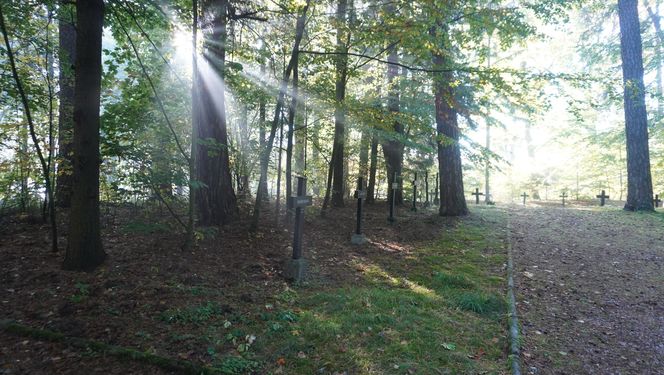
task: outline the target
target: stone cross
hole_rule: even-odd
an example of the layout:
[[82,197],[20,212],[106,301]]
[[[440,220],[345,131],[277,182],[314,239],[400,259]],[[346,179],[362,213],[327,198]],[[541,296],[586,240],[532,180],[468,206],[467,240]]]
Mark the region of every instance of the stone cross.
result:
[[388,222],[393,223],[395,220],[394,213],[395,209],[396,197],[396,191],[400,189],[399,184],[397,181],[397,173],[395,172],[393,177],[392,184],[392,197],[390,197],[389,212]]
[[417,172],[415,172],[414,175],[414,179],[412,182],[413,191],[412,206],[411,211],[412,211],[416,212],[417,210],[416,202],[417,196],[417,186],[418,182],[417,177]]
[[287,266],[286,273],[286,277],[297,282],[301,282],[304,278],[305,274],[306,262],[302,255],[302,239],[304,219],[304,208],[312,205],[312,196],[306,196],[306,177],[297,177],[297,196],[290,197],[290,206],[295,209],[295,224],[293,242],[293,251],[292,258]]
[[610,198],[608,197],[610,196],[606,195],[605,190],[602,190],[600,195],[595,196],[600,199],[600,206],[604,206],[605,204],[606,199]]
[[476,204],[477,205],[479,205],[479,197],[484,195],[484,193],[480,193],[479,190],[479,188],[476,188],[475,192],[471,194],[475,196]]
[[564,208],[565,205],[565,200],[568,196],[566,192],[564,190],[560,196],[562,199],[562,204]]
[[663,201],[659,199],[659,195],[655,195],[655,199],[653,201],[655,205],[655,208],[658,208],[660,203]]
[[364,190],[363,177],[358,177],[357,188],[355,192],[355,197],[357,200],[356,223],[356,229],[351,239],[351,244],[361,245],[367,242],[366,238],[362,232],[362,217],[363,201],[366,197],[366,190]]
[[526,194],[526,192],[522,192],[524,193],[520,196],[523,198],[523,204],[525,207],[526,203],[526,198],[530,197],[528,196],[530,195]]

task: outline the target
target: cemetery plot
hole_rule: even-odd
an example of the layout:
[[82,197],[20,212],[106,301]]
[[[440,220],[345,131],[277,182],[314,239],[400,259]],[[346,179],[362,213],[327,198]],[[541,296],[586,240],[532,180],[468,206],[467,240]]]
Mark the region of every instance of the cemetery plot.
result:
[[[465,219],[444,219],[432,213],[401,211],[398,222],[390,225],[385,219],[385,204],[364,205],[362,230],[371,241],[362,247],[352,245],[347,237],[355,230],[356,206],[332,211],[325,218],[308,213],[303,219],[302,254],[309,266],[305,285],[295,285],[284,282],[284,261],[293,257],[293,226],[266,226],[251,236],[242,228],[227,227],[220,242],[214,233],[206,233],[200,247],[189,253],[182,253],[176,234],[163,223],[153,224],[154,213],[147,212],[137,215],[120,207],[115,223],[103,234],[109,261],[93,273],[72,273],[61,271],[56,262],[49,261],[48,243],[34,233],[41,233],[39,226],[13,222],[3,229],[0,270],[1,293],[0,316],[35,329],[44,329],[154,355],[155,362],[167,359],[182,361],[218,373],[234,374],[263,373],[303,374],[326,373],[434,374],[443,367],[454,373],[503,373],[507,370],[504,292],[504,212],[483,207]],[[110,368],[107,373],[183,373],[94,350],[79,350],[64,343],[2,332],[0,336],[1,369],[21,373],[53,373],[63,369],[79,369],[87,374]],[[21,363],[3,361],[16,351]]]

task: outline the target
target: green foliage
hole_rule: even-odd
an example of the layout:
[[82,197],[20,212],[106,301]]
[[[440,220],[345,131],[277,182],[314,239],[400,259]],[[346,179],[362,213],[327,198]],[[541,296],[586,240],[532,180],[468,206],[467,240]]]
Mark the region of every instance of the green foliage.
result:
[[161,313],[159,317],[162,320],[168,323],[188,323],[199,324],[212,319],[223,316],[226,313],[227,309],[215,302],[208,301],[205,305],[189,306],[185,308],[179,308],[169,309]]

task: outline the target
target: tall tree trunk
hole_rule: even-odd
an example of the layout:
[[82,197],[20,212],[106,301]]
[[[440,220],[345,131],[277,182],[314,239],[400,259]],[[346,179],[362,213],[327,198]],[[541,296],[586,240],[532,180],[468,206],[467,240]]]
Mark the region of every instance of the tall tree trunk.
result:
[[[274,141],[275,136],[284,103],[284,98],[290,76],[295,62],[299,57],[299,48],[303,35],[305,27],[306,15],[310,4],[310,0],[306,0],[306,2],[302,9],[300,14],[297,19],[296,24],[295,40],[288,65],[285,70],[280,85],[280,89],[277,98],[275,109],[275,113],[266,145],[261,151],[260,159],[262,163],[268,164],[270,155]],[[262,195],[262,189],[267,188],[267,169],[264,174],[261,170],[258,191],[256,195],[257,200],[254,206],[254,210],[250,226],[250,230],[254,231],[257,229],[260,216],[260,202],[259,200]]]
[[367,188],[366,204],[372,204],[375,202],[376,188],[375,190],[376,182],[376,178],[378,146],[378,140],[376,135],[372,133],[371,146],[370,157],[369,176]]
[[[401,176],[402,172],[404,145],[398,140],[398,136],[404,134],[404,127],[395,119],[392,126],[393,135],[383,140],[382,145],[387,174],[388,186],[387,197],[392,197],[392,186],[394,175]],[[396,116],[399,112],[400,108],[400,104],[398,83],[397,79],[399,70],[397,65],[399,58],[397,49],[393,45],[388,56],[387,77],[388,89],[388,110],[392,116]],[[395,204],[403,204],[403,190],[397,189],[395,196]]]
[[240,113],[240,120],[238,124],[239,128],[240,158],[240,165],[239,172],[240,170],[239,183],[240,187],[238,189],[241,196],[247,199],[250,195],[249,181],[250,173],[249,168],[250,138],[248,126],[248,109],[245,104],[241,104]]
[[227,26],[228,0],[216,0],[203,2],[203,13],[210,27],[206,33],[206,63],[210,66],[209,73],[218,75],[222,84],[214,87],[210,80],[202,80],[199,87],[200,91],[200,106],[206,110],[201,112],[197,138],[203,141],[198,147],[196,156],[198,180],[206,185],[197,193],[197,206],[201,224],[206,225],[221,225],[226,224],[234,220],[238,213],[237,201],[233,187],[229,159],[227,124],[226,118],[224,77],[227,34]]
[[102,65],[101,55],[102,49],[102,37],[104,14],[104,0],[89,0],[76,2],[77,31],[76,48],[74,113],[73,176],[68,244],[63,267],[69,270],[90,270],[102,263],[106,256],[102,246],[100,231],[99,182],[101,160],[99,148],[100,104]]
[[370,138],[371,134],[369,128],[364,128],[361,134],[360,144],[359,167],[359,176],[363,178],[364,181],[368,181],[367,177],[369,170],[369,158]]
[[[434,69],[439,71],[434,74],[435,114],[438,137],[438,156],[440,180],[440,198],[439,215],[444,216],[460,216],[468,213],[464,192],[462,167],[459,142],[460,134],[457,117],[457,113],[454,107],[456,101],[451,83],[454,78],[451,72],[440,72],[446,68],[447,59],[439,52],[433,52],[433,63]],[[445,47],[448,47],[447,29],[443,26],[441,32]],[[438,30],[432,30],[434,35],[438,34]]]
[[333,172],[333,176],[331,198],[331,203],[332,207],[344,207],[344,185],[345,181],[344,174],[345,132],[345,124],[346,120],[344,104],[346,91],[348,58],[345,53],[348,52],[347,40],[348,34],[346,22],[347,8],[347,0],[338,0],[336,15],[337,28],[336,37],[336,50],[338,54],[335,63],[335,109],[334,113],[335,125],[333,148],[333,159],[331,160]]
[[[266,99],[262,94],[259,100],[259,149],[262,150],[266,147]],[[257,193],[261,193],[263,195],[258,197],[257,202],[265,202],[269,201],[269,196],[267,186],[267,178],[260,180],[260,176],[267,176],[269,159],[260,158],[260,168],[259,184],[262,184]],[[260,70],[261,72],[261,76],[264,76],[266,71],[264,64],[261,64]]]
[[652,192],[653,194],[649,152],[647,116],[645,98],[645,88],[643,79],[644,71],[643,65],[642,46],[637,0],[618,0],[622,65],[624,89],[624,105],[627,153],[628,191],[626,205],[623,207],[627,210],[653,210]]
[[199,11],[198,0],[192,0],[192,61],[191,112],[192,127],[191,128],[191,139],[189,163],[189,180],[188,211],[188,217],[185,241],[183,245],[183,250],[188,251],[192,248],[195,242],[195,221],[196,213],[195,211],[197,191],[200,188],[198,182],[193,180],[197,177],[196,168],[196,158],[199,139],[197,138],[199,122],[199,84],[198,53],[197,49],[198,37],[198,27]]
[[71,202],[73,172],[72,167],[73,113],[74,91],[74,63],[76,59],[76,29],[74,23],[74,7],[61,0],[58,17],[59,21],[59,89],[58,146],[56,189],[55,199],[58,206],[66,208],[70,206]]
[[292,195],[292,183],[293,149],[293,141],[295,129],[295,121],[298,102],[298,61],[296,60],[293,65],[292,78],[291,100],[288,111],[288,124],[287,147],[286,153],[287,157],[286,168],[286,185],[287,219],[290,223],[292,216],[292,208],[290,202],[290,198]]
[[[485,162],[485,194],[484,199],[487,204],[491,202],[490,179],[490,159],[488,153]],[[486,123],[485,146],[487,153],[490,152],[491,142],[491,137],[490,133],[491,127],[491,117],[490,119],[491,110],[492,109],[488,108],[487,113]],[[490,70],[491,68],[491,48],[492,34],[490,34],[488,40],[488,48],[487,65],[487,69]]]

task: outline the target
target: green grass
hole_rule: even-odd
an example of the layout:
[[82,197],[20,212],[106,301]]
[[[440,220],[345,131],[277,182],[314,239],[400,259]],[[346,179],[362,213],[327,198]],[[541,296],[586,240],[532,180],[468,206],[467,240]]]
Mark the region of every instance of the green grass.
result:
[[[275,312],[264,315],[264,335],[253,349],[269,373],[277,368],[277,362],[284,365],[284,373],[303,374],[344,372],[363,374],[473,374],[482,373],[493,374],[506,373],[509,368],[507,355],[506,306],[502,265],[505,260],[504,241],[504,212],[493,208],[485,208],[442,232],[439,240],[419,246],[406,261],[388,254],[355,264],[362,272],[361,280],[342,287],[308,286],[287,290],[276,297]],[[282,312],[295,318],[283,320]]]

